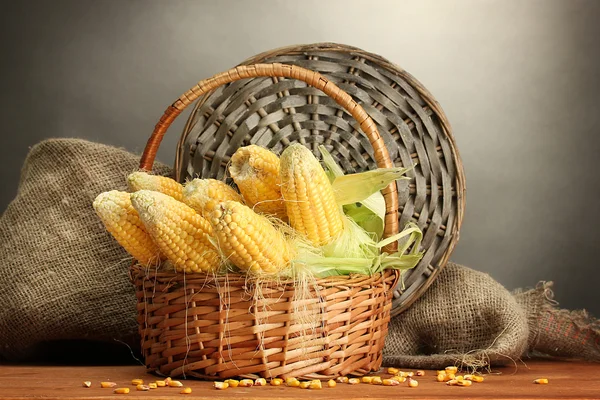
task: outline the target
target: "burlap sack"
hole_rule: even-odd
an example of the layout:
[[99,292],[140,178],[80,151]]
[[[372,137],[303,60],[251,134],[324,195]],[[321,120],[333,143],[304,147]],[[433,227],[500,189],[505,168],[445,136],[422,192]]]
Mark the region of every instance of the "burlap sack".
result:
[[516,362],[526,356],[549,356],[555,358],[575,358],[600,362],[600,322],[583,311],[559,310],[551,292],[552,283],[541,282],[535,289],[510,292],[486,274],[450,262],[428,291],[405,312],[391,320],[384,353],[383,365],[409,368],[438,369],[451,365],[472,368],[503,365]]
[[386,366],[396,366],[409,368],[438,369],[450,365],[456,365],[468,367],[480,367],[488,365],[501,365],[518,360],[527,348],[529,332],[527,316],[512,294],[488,275],[453,263],[449,263],[431,286],[408,310],[391,320],[382,363]]
[[[121,341],[137,346],[136,301],[133,288],[127,276],[131,258],[108,234],[93,211],[92,201],[101,192],[113,189],[125,190],[127,174],[137,169],[139,157],[117,148],[75,139],[53,139],[42,142],[31,149],[23,167],[17,196],[6,209],[0,220],[0,357],[16,360],[35,354],[37,345],[48,341],[82,339],[98,341]],[[157,165],[156,173],[166,174],[170,171],[165,165]]]
[[584,310],[571,311],[558,308],[552,290],[553,282],[541,282],[536,288],[526,291],[518,289],[514,292],[515,298],[524,310],[527,310],[530,333],[528,343],[528,351],[533,355],[546,355],[554,357],[583,359],[590,361],[600,362],[600,321],[592,317]]

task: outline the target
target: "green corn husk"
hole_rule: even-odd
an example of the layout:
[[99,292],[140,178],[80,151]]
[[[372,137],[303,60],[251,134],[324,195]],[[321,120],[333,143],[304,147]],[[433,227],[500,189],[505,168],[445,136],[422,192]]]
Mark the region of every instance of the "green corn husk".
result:
[[322,155],[327,174],[333,187],[337,203],[343,206],[344,213],[365,230],[378,238],[382,237],[384,227],[385,211],[385,200],[380,191],[394,181],[400,179],[410,179],[403,175],[414,167],[378,169],[371,171],[346,175],[323,145],[318,147]]

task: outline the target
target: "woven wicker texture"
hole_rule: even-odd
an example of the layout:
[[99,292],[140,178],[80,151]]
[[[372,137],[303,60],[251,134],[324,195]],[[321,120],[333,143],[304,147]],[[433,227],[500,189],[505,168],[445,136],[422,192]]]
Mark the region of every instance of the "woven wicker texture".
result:
[[[283,48],[264,53],[245,61],[242,65],[276,62],[300,66],[320,73],[350,95],[373,119],[396,166],[419,165],[409,174],[411,181],[398,181],[399,219],[400,230],[409,221],[415,221],[425,234],[422,246],[426,253],[419,265],[405,275],[404,289],[397,286],[392,314],[400,313],[423,293],[446,263],[457,241],[465,204],[465,181],[462,164],[445,114],[433,96],[411,75],[379,56],[348,46],[326,43]],[[175,169],[179,181],[197,175],[225,180],[225,169],[230,157],[238,147],[254,143],[279,152],[290,143],[299,142],[310,148],[318,155],[317,145],[324,144],[348,174],[376,167],[373,147],[351,116],[336,102],[317,89],[295,79],[261,77],[238,81],[209,92],[199,100],[188,121],[180,140]]]
[[317,280],[311,286],[312,295],[302,301],[294,300],[295,288],[293,284],[269,282],[257,283],[240,275],[212,277],[198,274],[190,275],[148,271],[141,267],[131,267],[131,277],[136,287],[142,348],[148,370],[165,375],[217,379],[239,376],[255,378],[284,377],[292,376],[314,379],[324,379],[349,374],[362,375],[379,369],[391,310],[391,287],[397,278],[389,272],[385,277],[347,276]]

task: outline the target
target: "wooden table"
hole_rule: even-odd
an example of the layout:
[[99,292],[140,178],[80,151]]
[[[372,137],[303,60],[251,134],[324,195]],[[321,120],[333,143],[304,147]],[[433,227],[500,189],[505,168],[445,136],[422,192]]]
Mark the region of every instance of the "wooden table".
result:
[[[287,387],[271,387],[230,388],[222,391],[213,389],[211,382],[187,380],[182,382],[194,391],[189,395],[179,394],[180,388],[161,388],[147,392],[137,392],[130,382],[132,378],[141,378],[150,381],[157,380],[155,376],[146,373],[143,366],[88,367],[56,366],[24,366],[0,365],[0,399],[110,399],[120,399],[131,397],[150,399],[166,399],[205,398],[214,400],[227,399],[283,399],[302,398],[325,399],[414,399],[418,398],[471,399],[552,399],[557,398],[580,399],[600,399],[600,365],[580,362],[554,362],[537,360],[497,369],[487,376],[483,383],[475,383],[470,387],[451,387],[435,381],[435,372],[427,371],[425,376],[417,378],[420,386],[411,389],[405,384],[395,387],[388,387],[363,384],[355,385],[339,384],[334,388],[324,388],[318,391]],[[114,395],[112,389],[99,388],[99,381],[111,381],[132,389],[128,395]],[[534,384],[533,380],[541,377],[549,378],[549,385]],[[82,386],[82,381],[92,381],[92,388],[86,388]]]

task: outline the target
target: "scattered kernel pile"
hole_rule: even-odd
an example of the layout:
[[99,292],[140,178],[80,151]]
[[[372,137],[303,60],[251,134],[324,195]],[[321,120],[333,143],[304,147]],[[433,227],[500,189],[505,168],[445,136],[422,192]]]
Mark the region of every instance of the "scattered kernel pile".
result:
[[[293,377],[285,378],[274,378],[267,382],[266,378],[248,379],[228,379],[224,381],[216,381],[212,384],[216,390],[224,390],[229,388],[263,386],[280,386],[295,387],[303,389],[322,389],[323,387],[332,388],[336,387],[338,383],[351,385],[362,384],[389,386],[398,386],[404,383],[411,388],[418,388],[419,382],[413,378],[425,376],[425,371],[405,372],[395,368],[387,368],[388,378],[383,378],[379,376],[364,376],[360,378],[350,378],[343,376],[323,382],[319,380],[299,380]],[[437,371],[436,381],[445,383],[450,386],[460,386],[464,387],[471,386],[473,382],[480,383],[485,380],[482,376],[473,374],[457,375],[458,369],[452,365],[442,370]],[[135,386],[137,391],[147,391],[161,387],[184,387],[181,382],[168,377],[164,380],[159,380],[145,384],[143,379],[133,379],[130,384]],[[131,390],[127,387],[116,388],[117,382],[100,382],[101,388],[114,388],[115,394],[128,394]],[[548,384],[549,380],[545,378],[534,379],[534,384]],[[181,390],[179,394],[192,394],[192,388],[186,387]],[[84,381],[83,386],[87,388],[93,387],[91,381]]]
[[[136,387],[136,391],[149,391],[152,389],[156,389],[159,387],[183,387],[184,385],[179,381],[173,380],[169,377],[164,380],[159,380],[145,384],[143,379],[134,379],[131,381],[131,385]],[[113,393],[118,394],[130,394],[130,387],[117,387],[117,382],[100,382],[100,388],[114,388]],[[179,392],[182,394],[191,394],[193,389],[186,387]],[[83,381],[83,387],[89,388],[93,386],[91,381]]]

